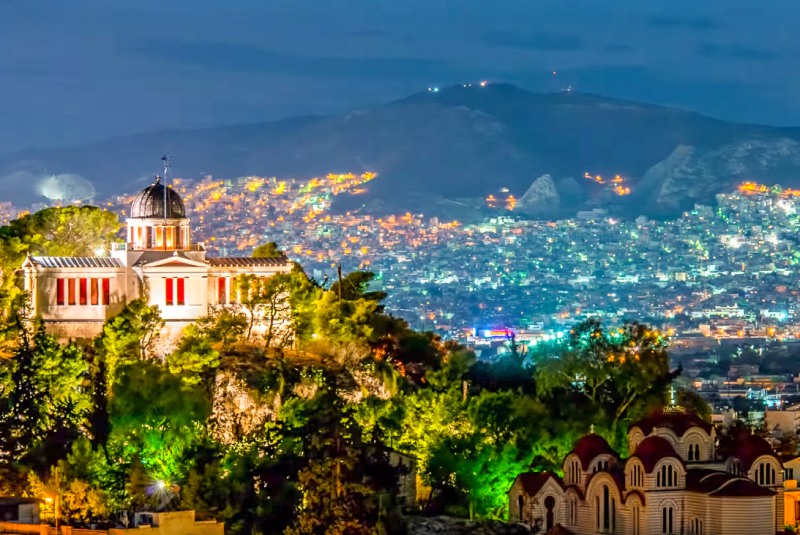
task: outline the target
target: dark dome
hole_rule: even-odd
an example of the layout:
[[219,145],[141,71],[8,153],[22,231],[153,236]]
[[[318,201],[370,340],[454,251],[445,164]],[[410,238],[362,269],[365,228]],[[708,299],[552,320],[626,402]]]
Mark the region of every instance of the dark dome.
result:
[[[130,218],[158,218],[177,219],[185,217],[185,209],[183,201],[177,192],[161,183],[160,178],[157,178],[155,183],[142,190],[134,199],[131,205],[130,212]],[[166,217],[164,212],[165,200],[165,188],[166,190],[166,206],[167,206]]]

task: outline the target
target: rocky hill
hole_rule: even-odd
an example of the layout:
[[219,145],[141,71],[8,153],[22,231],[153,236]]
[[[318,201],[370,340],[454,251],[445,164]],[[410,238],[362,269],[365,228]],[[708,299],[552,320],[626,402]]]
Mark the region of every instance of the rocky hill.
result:
[[[195,177],[207,174],[222,177],[260,175],[304,178],[330,172],[375,170],[380,177],[368,184],[368,195],[342,200],[342,207],[358,205],[374,211],[424,211],[431,214],[446,212],[449,199],[479,199],[504,187],[517,197],[526,197],[523,210],[532,217],[566,215],[583,208],[602,206],[626,213],[668,214],[706,200],[746,179],[800,187],[800,130],[728,123],[686,111],[577,93],[535,94],[507,84],[486,86],[455,87],[436,92],[426,91],[401,100],[332,117],[306,117],[266,123],[187,131],[175,130],[136,135],[70,148],[28,150],[0,156],[0,184],[8,201],[29,202],[65,189],[68,196],[86,197],[93,187],[98,196],[129,191],[147,182],[157,172],[160,154],[170,153],[176,176]],[[609,180],[617,174],[623,182],[618,192]]]

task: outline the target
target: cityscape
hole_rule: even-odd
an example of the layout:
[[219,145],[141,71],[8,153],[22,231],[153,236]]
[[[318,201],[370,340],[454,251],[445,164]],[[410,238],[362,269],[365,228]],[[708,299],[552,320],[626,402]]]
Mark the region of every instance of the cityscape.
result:
[[23,535],[795,535],[800,532],[800,78],[796,57],[800,3],[608,1],[518,2],[244,2],[40,2],[0,1],[0,230],[0,534]]

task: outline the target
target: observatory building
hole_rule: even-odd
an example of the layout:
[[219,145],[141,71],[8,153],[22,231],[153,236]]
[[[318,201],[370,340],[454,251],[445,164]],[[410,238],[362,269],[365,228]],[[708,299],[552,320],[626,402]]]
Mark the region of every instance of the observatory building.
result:
[[132,299],[143,298],[149,305],[158,305],[169,332],[177,332],[186,325],[209,313],[212,306],[230,306],[236,302],[236,276],[247,275],[266,277],[292,270],[292,265],[287,258],[208,257],[202,244],[192,242],[190,222],[180,195],[157,177],[155,183],[141,191],[132,202],[127,220],[126,244],[113,244],[109,257],[59,257],[29,256],[22,265],[24,288],[30,295],[34,315],[40,317],[48,331],[61,338],[91,338],[100,333],[104,322],[118,314]]

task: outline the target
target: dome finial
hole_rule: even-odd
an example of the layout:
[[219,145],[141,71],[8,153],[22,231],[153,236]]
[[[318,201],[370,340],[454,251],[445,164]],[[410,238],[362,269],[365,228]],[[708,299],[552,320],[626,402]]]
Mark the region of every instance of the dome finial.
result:
[[155,184],[160,184],[161,178],[161,176],[160,175],[156,175],[155,180]]

